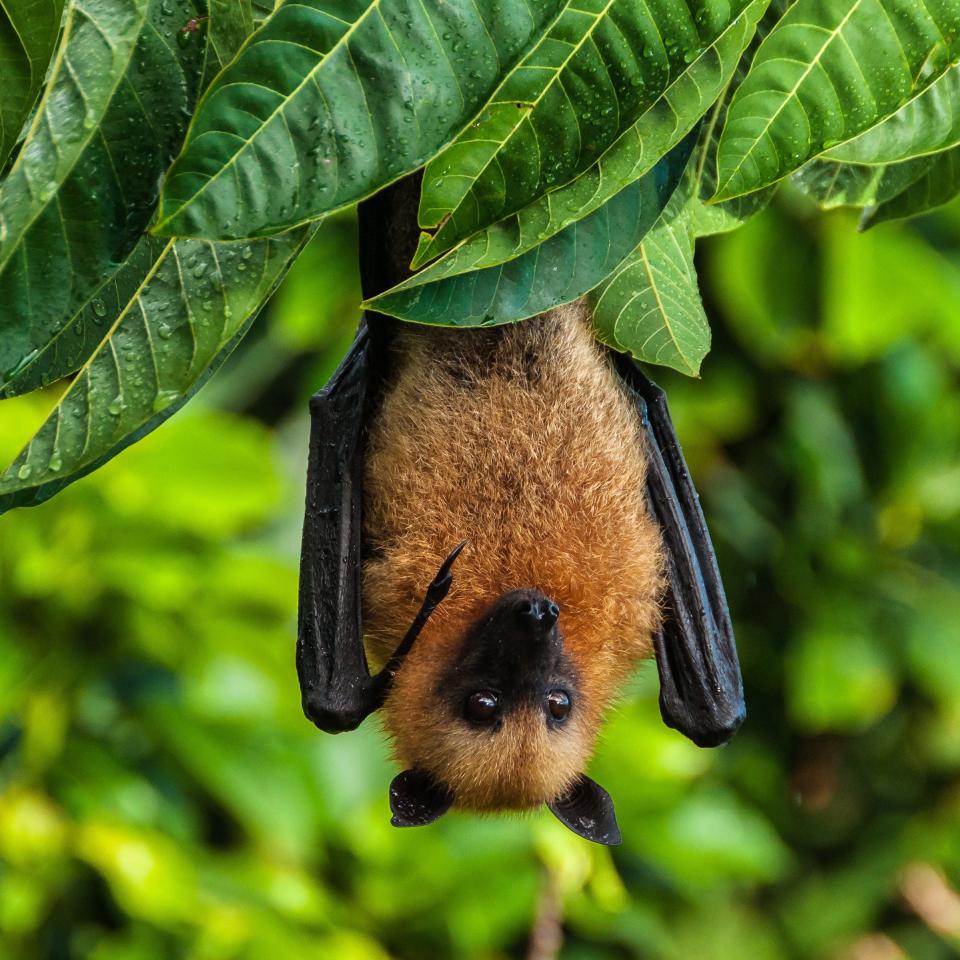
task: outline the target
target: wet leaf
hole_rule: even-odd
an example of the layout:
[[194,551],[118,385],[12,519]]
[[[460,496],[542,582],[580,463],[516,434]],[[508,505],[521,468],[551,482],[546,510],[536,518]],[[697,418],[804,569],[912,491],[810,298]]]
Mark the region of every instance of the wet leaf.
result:
[[888,165],[867,165],[833,162],[819,159],[810,162],[792,177],[793,183],[825,209],[831,209],[840,206],[865,207],[880,203],[897,195],[922,176],[931,167],[931,158],[921,157],[907,162]]
[[0,75],[4,79],[0,99],[0,172],[14,147],[22,127],[38,95],[58,35],[64,0],[6,0],[0,6]]
[[103,463],[167,419],[195,393],[240,340],[311,232],[308,227],[274,238],[229,245],[190,240],[147,240],[155,257],[146,276],[109,325],[104,323],[101,341],[39,430],[0,479],[0,512],[15,506],[38,504]]
[[678,190],[662,216],[637,247],[603,284],[591,291],[588,299],[597,335],[604,343],[641,361],[670,367],[688,375],[696,376],[710,347],[710,328],[701,302],[693,260],[694,242],[683,197]]
[[528,253],[500,265],[477,269],[476,262],[459,250],[368,302],[368,308],[407,320],[444,326],[473,326],[508,323],[534,315],[582,296],[601,282],[624,260],[658,219],[679,182],[693,146],[692,136],[660,161],[648,174],[631,184],[595,212],[561,231]]
[[850,163],[874,164],[895,163],[945,150],[960,144],[960,67],[955,66],[885,120],[844,144],[827,151],[823,158]]
[[211,81],[233,58],[254,29],[253,13],[250,0],[208,0],[209,17],[207,21],[191,21],[181,29],[181,42],[189,42],[194,34],[206,32],[206,59],[203,86],[208,86]]
[[747,77],[737,91],[728,114],[719,149],[717,200],[727,200],[772,184],[820,153],[843,144],[898,110],[905,102],[930,86],[960,58],[960,0],[933,0],[924,4],[900,0],[797,0],[761,45]]
[[[577,26],[561,17],[547,38],[509,75],[476,122],[425,168],[420,208],[420,225],[440,228],[423,236],[413,266],[422,265],[484,228],[490,228],[467,242],[489,248],[483,263],[489,266],[525,252],[576,220],[586,216],[647,170],[688,132],[725,87],[769,0],[755,0],[732,7],[710,3],[689,10],[683,5],[594,4],[595,13]],[[668,57],[656,31],[670,38]],[[570,18],[586,16],[575,3]]]
[[165,179],[156,231],[161,234],[227,239],[270,234],[354,203],[424,163],[474,115],[504,73],[537,37],[561,4],[558,0],[447,0],[441,5],[414,0],[344,0],[332,6],[327,0],[300,0],[282,3],[253,36],[239,56],[207,91],[192,121],[185,146]]
[[203,44],[181,46],[176,41],[177,31],[202,8],[193,0],[73,0],[68,9],[61,43],[51,75],[21,149],[0,191],[0,393],[11,392],[8,383],[18,377],[109,278],[140,238],[156,202],[159,178],[178,146],[197,92],[203,56]]
[[960,192],[960,146],[933,156],[927,171],[898,194],[881,203],[873,210],[867,212],[860,224],[862,230],[887,221],[905,218],[928,212],[953,200]]

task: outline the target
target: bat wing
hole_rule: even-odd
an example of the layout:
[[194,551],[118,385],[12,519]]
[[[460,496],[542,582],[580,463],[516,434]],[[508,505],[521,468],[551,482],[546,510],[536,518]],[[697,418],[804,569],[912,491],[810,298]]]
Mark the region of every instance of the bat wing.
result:
[[667,590],[663,624],[654,644],[660,679],[660,708],[664,722],[701,746],[716,746],[729,740],[743,722],[745,711],[741,674],[729,612],[709,532],[669,414],[665,394],[625,357],[616,357],[617,367],[634,395],[647,440],[648,454],[647,498],[649,508],[661,527],[667,562]]
[[350,350],[326,386],[310,399],[311,428],[309,446],[305,514],[302,540],[298,620],[297,666],[305,715],[328,733],[354,729],[378,705],[363,648],[360,599],[363,449],[362,436],[372,369],[370,339],[363,322]]

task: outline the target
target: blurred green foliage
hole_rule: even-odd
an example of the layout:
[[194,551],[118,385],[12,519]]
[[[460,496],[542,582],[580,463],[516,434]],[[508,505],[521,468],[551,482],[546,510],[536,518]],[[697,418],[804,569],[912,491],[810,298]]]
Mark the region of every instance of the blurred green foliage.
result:
[[[542,941],[553,907],[564,916],[562,960],[793,960],[940,960],[960,953],[960,566],[960,402],[960,210],[955,206],[917,224],[857,234],[848,212],[814,216],[797,195],[791,194],[735,234],[715,238],[698,253],[716,343],[698,382],[660,371],[714,532],[741,647],[750,715],[739,737],[722,751],[700,751],[658,721],[656,671],[645,668],[605,731],[590,771],[615,797],[626,843],[612,852],[580,841],[545,814],[519,819],[452,816],[425,830],[390,828],[386,789],[394,771],[375,721],[341,738],[319,734],[301,715],[293,660],[298,552],[309,394],[326,379],[352,337],[358,300],[352,219],[326,223],[242,348],[184,414],[50,502],[0,520],[0,960],[220,960],[301,957],[355,960],[525,957],[532,927]],[[0,404],[0,454],[10,457],[41,420],[53,394]]]

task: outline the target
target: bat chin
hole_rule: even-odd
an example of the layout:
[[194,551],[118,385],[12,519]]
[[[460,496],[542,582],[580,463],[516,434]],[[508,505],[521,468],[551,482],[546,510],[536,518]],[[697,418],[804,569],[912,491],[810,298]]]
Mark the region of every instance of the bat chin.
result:
[[403,766],[422,771],[453,794],[457,809],[481,812],[522,811],[537,808],[562,796],[581,774],[591,754],[596,735],[596,724],[585,716],[573,716],[561,727],[550,727],[541,710],[532,706],[514,711],[492,728],[475,727],[445,713],[438,707],[425,711],[414,725],[408,711],[391,711],[389,700],[384,715],[387,729],[394,741],[395,755]]

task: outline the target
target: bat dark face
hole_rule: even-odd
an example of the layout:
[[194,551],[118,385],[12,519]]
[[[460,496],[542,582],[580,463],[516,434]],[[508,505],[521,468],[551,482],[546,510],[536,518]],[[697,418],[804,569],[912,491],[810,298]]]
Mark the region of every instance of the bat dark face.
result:
[[398,741],[399,752],[413,767],[395,779],[390,792],[395,825],[418,825],[435,819],[452,806],[479,810],[532,808],[545,803],[572,829],[599,842],[615,842],[618,835],[611,801],[603,789],[581,775],[595,737],[598,721],[585,698],[574,663],[566,653],[560,605],[539,590],[523,589],[504,594],[465,632],[455,658],[436,679],[431,690],[419,692],[424,701],[413,730],[406,729],[411,705],[401,701],[412,694],[417,671],[399,670],[396,686],[387,703],[387,722]]
[[467,633],[460,658],[442,677],[437,692],[457,722],[486,735],[496,735],[515,717],[525,714],[538,714],[546,729],[559,731],[575,712],[579,694],[576,673],[565,653],[559,626],[560,608],[553,600],[536,590],[518,590],[504,596],[494,604],[488,615]]

